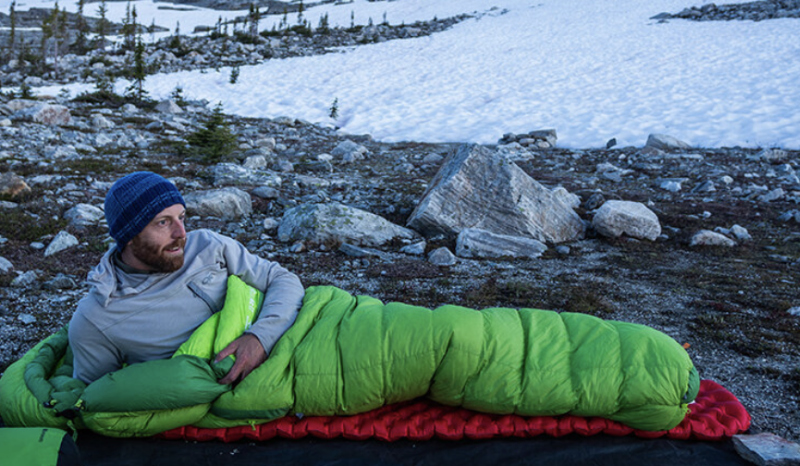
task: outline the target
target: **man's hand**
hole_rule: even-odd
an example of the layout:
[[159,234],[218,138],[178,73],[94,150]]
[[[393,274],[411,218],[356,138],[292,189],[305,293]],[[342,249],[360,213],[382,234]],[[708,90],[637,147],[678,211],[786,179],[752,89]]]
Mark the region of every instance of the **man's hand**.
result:
[[219,362],[230,355],[235,355],[235,362],[233,366],[226,376],[219,380],[219,384],[230,384],[236,381],[244,379],[247,375],[267,359],[266,353],[262,345],[256,336],[252,334],[245,334],[232,342],[216,355],[215,362]]

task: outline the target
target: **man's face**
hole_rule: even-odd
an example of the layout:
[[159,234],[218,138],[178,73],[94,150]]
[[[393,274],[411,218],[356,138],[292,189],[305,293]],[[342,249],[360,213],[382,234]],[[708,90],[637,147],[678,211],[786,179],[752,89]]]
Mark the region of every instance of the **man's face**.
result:
[[127,244],[122,253],[123,262],[137,269],[164,273],[173,272],[181,268],[184,262],[184,248],[186,240],[186,233],[184,225],[185,209],[181,204],[176,204],[163,210],[135,237]]

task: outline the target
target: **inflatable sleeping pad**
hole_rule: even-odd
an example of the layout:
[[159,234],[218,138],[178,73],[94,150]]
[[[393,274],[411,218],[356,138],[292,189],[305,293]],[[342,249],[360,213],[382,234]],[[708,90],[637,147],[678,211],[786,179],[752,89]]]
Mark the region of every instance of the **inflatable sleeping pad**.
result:
[[0,415],[8,426],[66,427],[87,428],[104,435],[120,437],[148,436],[184,425],[213,428],[260,424],[288,415],[349,415],[424,396],[438,403],[489,413],[546,416],[566,414],[603,417],[642,430],[668,430],[680,423],[699,388],[699,377],[686,351],[672,338],[647,326],[601,319],[588,315],[529,309],[492,308],[479,311],[448,304],[433,310],[400,303],[383,303],[371,297],[351,295],[342,290],[326,286],[309,288],[294,325],[281,338],[266,361],[235,387],[216,383],[233,365],[230,357],[218,364],[210,363],[214,355],[245,331],[258,313],[263,295],[235,277],[230,277],[225,307],[200,326],[171,359],[134,364],[108,374],[88,385],[72,378],[71,353],[65,328],[43,341],[9,367],[0,381]]

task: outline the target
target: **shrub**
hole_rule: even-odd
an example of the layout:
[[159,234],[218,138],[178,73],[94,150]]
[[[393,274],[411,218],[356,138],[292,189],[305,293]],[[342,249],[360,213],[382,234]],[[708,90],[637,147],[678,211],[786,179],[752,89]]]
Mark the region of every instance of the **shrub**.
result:
[[199,156],[201,161],[209,164],[219,162],[232,153],[236,146],[237,138],[230,130],[224,116],[221,103],[216,105],[211,115],[205,123],[203,128],[191,134],[186,138],[190,146],[190,153]]

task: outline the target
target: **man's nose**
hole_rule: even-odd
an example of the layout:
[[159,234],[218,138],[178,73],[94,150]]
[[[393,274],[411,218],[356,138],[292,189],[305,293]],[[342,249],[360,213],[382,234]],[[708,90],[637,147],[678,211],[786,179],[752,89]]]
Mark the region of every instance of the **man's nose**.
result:
[[174,222],[173,226],[174,225],[172,233],[172,237],[177,239],[178,238],[182,238],[186,236],[185,226],[183,222],[179,220],[179,221]]

